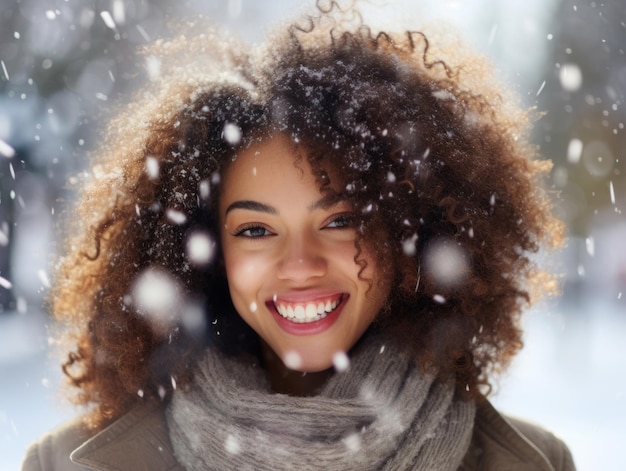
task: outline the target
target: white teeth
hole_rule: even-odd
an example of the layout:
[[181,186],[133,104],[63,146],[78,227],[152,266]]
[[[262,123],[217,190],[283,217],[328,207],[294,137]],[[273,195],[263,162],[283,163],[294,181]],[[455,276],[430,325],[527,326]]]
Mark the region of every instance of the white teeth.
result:
[[341,298],[332,301],[313,303],[299,304],[294,306],[276,303],[276,298],[274,301],[277,312],[282,316],[294,322],[301,323],[312,322],[320,320],[326,317],[326,315],[334,310],[341,301]]
[[307,304],[305,311],[305,316],[306,314],[307,319],[312,319],[316,317],[317,315],[317,307],[313,304]]

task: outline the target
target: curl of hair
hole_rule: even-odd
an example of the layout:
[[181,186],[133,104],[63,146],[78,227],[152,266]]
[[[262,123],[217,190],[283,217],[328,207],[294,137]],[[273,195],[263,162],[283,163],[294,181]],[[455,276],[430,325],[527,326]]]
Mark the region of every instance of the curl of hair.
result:
[[[112,121],[72,215],[65,253],[57,268],[51,300],[55,317],[72,324],[72,349],[64,366],[82,404],[94,404],[90,423],[97,428],[143,399],[164,399],[191,379],[194,361],[208,341],[227,348],[253,339],[232,308],[218,254],[210,264],[198,266],[187,255],[188,236],[201,230],[219,246],[216,207],[221,172],[243,147],[278,132],[289,137],[308,159],[324,191],[331,191],[321,162],[330,160],[346,185],[342,196],[349,198],[361,220],[357,246],[377,243],[377,256],[394,286],[377,326],[388,330],[413,349],[416,362],[445,380],[455,381],[458,393],[469,399],[486,392],[494,373],[505,367],[522,344],[518,318],[542,275],[528,257],[545,243],[558,245],[562,232],[539,181],[550,165],[536,159],[535,150],[527,141],[528,115],[509,103],[482,59],[468,52],[453,62],[443,49],[436,50],[423,33],[374,33],[359,21],[341,22],[343,13],[331,6],[280,31],[267,42],[267,49],[254,50],[210,29],[158,44],[146,53],[163,61],[159,89],[138,97]],[[142,309],[133,291],[137,278],[148,270],[165,275],[176,288],[178,307],[155,324]],[[455,283],[444,282],[428,261],[436,247],[451,248],[462,257]],[[206,312],[201,329],[188,329],[185,318],[198,305]],[[225,126],[235,126],[241,139],[226,139]]]

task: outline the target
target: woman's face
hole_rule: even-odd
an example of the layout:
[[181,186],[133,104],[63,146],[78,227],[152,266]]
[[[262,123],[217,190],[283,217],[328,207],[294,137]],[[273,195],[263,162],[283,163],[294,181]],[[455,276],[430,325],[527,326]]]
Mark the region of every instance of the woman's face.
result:
[[297,161],[291,143],[279,134],[243,151],[227,169],[222,179],[222,190],[219,207],[223,253],[230,294],[235,307],[241,316],[291,369],[308,372],[321,371],[333,365],[333,357],[348,351],[362,335],[380,310],[389,293],[389,283],[384,280],[374,258],[365,248],[359,258],[367,262],[367,267],[359,277],[360,266],[355,263],[355,230],[350,206],[347,201],[330,200],[321,194],[305,157]]

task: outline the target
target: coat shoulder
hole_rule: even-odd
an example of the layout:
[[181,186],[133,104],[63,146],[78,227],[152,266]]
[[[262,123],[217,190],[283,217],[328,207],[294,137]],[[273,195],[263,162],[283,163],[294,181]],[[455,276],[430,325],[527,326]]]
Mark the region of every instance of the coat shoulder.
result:
[[77,418],[63,424],[51,431],[45,434],[35,442],[31,444],[27,450],[22,463],[22,471],[83,471],[87,468],[74,464],[70,459],[70,455],[72,451],[89,438],[90,432],[83,424],[81,418]]
[[569,449],[565,443],[551,432],[539,425],[517,418],[506,416],[505,419],[525,438],[542,452],[553,466],[555,470],[574,470],[575,468],[572,455]]
[[575,467],[571,453],[565,443],[547,430],[540,426],[527,421],[502,415],[486,400],[478,402],[473,436],[471,444],[460,470],[495,470],[506,469],[512,471],[529,471],[533,470],[556,471],[574,471]]

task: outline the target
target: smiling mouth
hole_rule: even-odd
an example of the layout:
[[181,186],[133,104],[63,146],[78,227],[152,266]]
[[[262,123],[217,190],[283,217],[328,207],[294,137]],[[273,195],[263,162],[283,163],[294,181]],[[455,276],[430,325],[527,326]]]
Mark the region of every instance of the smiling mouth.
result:
[[320,321],[337,309],[341,304],[344,299],[344,293],[330,298],[303,303],[294,303],[278,300],[272,303],[276,311],[284,318],[292,322],[305,324]]

